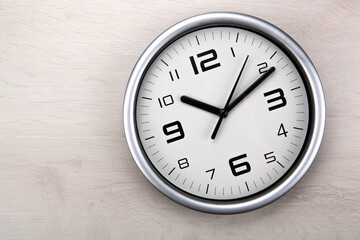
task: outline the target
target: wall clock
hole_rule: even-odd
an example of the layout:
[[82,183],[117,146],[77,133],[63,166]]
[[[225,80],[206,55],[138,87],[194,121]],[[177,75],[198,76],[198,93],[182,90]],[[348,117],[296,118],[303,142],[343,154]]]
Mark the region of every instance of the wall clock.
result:
[[225,214],[238,213],[255,209],[270,203],[285,194],[301,179],[312,163],[320,146],[325,124],[325,102],[320,80],[311,61],[297,43],[281,30],[267,22],[251,16],[233,13],[209,13],[190,18],[175,25],[163,33],[147,48],[138,61],[130,77],[124,99],[124,125],[127,141],[132,155],[143,174],[159,190],[171,199],[183,205],[200,211]]

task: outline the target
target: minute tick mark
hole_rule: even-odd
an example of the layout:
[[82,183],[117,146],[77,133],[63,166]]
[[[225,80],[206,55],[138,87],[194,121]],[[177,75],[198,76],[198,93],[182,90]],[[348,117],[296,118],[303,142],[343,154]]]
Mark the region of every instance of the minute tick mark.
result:
[[152,137],[145,138],[146,141],[154,138],[154,136],[150,136]]
[[288,65],[287,63],[286,65],[281,68],[282,69],[286,68]]
[[285,75],[287,76],[293,73],[293,71],[292,71],[288,73]]
[[163,59],[160,59],[167,67],[168,65]]
[[263,180],[261,176],[260,178],[263,184],[265,184],[264,180]]
[[232,56],[235,57],[235,54],[233,48],[231,47]]
[[278,51],[275,51],[270,58],[271,60],[277,52]]
[[177,50],[176,50],[174,46],[173,49],[176,53],[177,54],[179,54]]
[[288,157],[283,156],[283,158],[289,162],[291,161],[287,158]]
[[195,36],[196,40],[198,45],[200,45],[199,40],[197,36]]
[[175,166],[168,174],[169,175],[175,170]]
[[267,175],[270,179],[271,181],[272,179],[271,177],[268,172]]
[[155,83],[148,80],[145,82],[151,83],[149,84],[155,85]]
[[291,91],[293,91],[300,88],[300,86],[294,88],[292,88]]
[[276,161],[283,169],[284,167],[279,161]]
[[187,179],[188,178],[185,178],[182,184],[183,185],[184,185]]

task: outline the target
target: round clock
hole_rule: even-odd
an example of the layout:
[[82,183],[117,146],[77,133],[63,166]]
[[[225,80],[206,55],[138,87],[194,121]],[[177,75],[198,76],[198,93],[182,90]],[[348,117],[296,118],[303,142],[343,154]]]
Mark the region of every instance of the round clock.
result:
[[179,23],[164,32],[147,48],[138,61],[129,79],[124,101],[124,124],[127,141],[132,155],[140,169],[146,177],[154,186],[168,197],[181,204],[200,211],[223,214],[244,212],[261,207],[274,201],[290,190],[302,177],[311,165],[319,148],[323,134],[325,122],[325,102],[320,80],[311,61],[297,43],[278,28],[260,19],[246,15],[231,13],[209,13],[190,18]]

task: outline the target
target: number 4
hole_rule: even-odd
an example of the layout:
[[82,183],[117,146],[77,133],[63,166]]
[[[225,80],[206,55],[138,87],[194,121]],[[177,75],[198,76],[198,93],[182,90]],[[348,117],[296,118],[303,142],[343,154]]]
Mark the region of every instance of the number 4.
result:
[[286,138],[287,136],[288,131],[286,131],[284,126],[282,122],[278,131],[278,136],[284,135]]

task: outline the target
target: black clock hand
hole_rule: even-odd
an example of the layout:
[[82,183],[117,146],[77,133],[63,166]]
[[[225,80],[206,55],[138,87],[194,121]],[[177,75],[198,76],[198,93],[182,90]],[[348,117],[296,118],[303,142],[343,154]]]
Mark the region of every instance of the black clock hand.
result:
[[231,103],[225,110],[227,113],[229,112],[238,104],[249,94],[255,89],[266,79],[275,71],[275,67],[272,67],[262,75],[253,83],[243,92],[232,102]]
[[245,66],[249,57],[249,55],[248,54],[243,64],[239,74],[235,82],[231,92],[228,98],[224,108],[221,112],[219,116],[219,119],[211,136],[211,139],[215,139],[216,136],[222,122],[223,118],[227,116],[227,112],[229,112],[225,109],[227,109],[230,103],[232,97],[234,93],[241,76]]
[[217,115],[220,115],[221,111],[221,109],[211,105],[195,99],[184,95],[180,98],[182,102],[206,111]]

